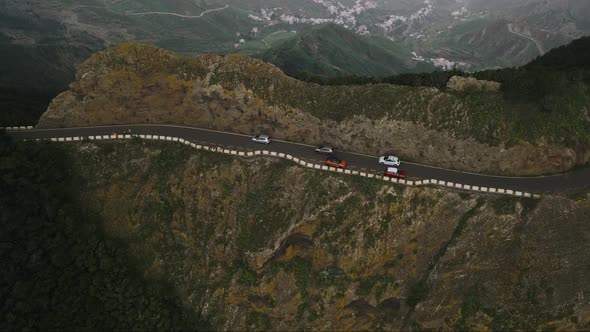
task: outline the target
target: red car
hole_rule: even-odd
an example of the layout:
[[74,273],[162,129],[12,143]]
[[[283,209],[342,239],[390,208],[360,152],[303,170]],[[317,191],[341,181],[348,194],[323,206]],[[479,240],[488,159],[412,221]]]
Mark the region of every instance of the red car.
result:
[[337,158],[332,156],[333,157],[328,157],[326,161],[325,160],[324,165],[333,167],[345,169],[347,163],[345,160],[341,160]]
[[394,178],[404,179],[406,178],[406,174],[405,171],[401,170],[397,170],[399,169],[393,167],[389,167],[388,169],[384,171],[384,176],[386,176]]

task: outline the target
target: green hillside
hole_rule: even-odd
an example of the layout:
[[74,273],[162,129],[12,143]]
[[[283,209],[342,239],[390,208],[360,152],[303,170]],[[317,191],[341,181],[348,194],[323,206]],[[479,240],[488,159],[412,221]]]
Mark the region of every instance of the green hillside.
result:
[[501,83],[501,93],[455,94],[461,98],[465,98],[473,103],[470,107],[471,116],[482,117],[471,124],[464,120],[456,122],[473,133],[479,139],[486,141],[483,128],[496,133],[489,136],[494,136],[500,131],[509,127],[511,142],[523,139],[533,142],[541,138],[571,146],[586,146],[590,141],[589,131],[590,121],[589,107],[590,103],[590,37],[584,37],[574,41],[568,45],[557,48],[523,66],[468,73],[453,71],[395,75],[383,78],[357,77],[328,78],[312,77],[302,77],[309,81],[324,85],[361,85],[382,83],[407,86],[429,86],[445,90],[447,81],[453,76],[471,76],[481,80],[489,80]]
[[573,41],[568,45],[566,45],[553,49],[543,56],[531,61],[530,66],[538,65],[549,66],[569,67],[576,66],[582,66],[586,68],[590,66],[590,37],[583,37]]
[[325,24],[310,29],[301,33],[266,51],[260,56],[263,60],[274,64],[290,75],[294,75],[304,72],[321,76],[343,76],[347,75],[370,76],[383,76],[409,72],[430,71],[434,69],[431,65],[411,60],[411,55],[409,51],[392,43],[376,37],[363,37],[334,24]]
[[138,260],[130,254],[129,243],[108,235],[102,225],[103,218],[79,194],[84,181],[73,165],[73,160],[65,149],[45,143],[17,142],[0,133],[0,175],[2,218],[0,225],[0,253],[3,263],[3,273],[0,282],[2,320],[0,327],[1,331],[44,330],[80,330],[84,331],[107,330],[210,330],[209,324],[176,299],[174,286],[165,281],[146,277]]
[[579,300],[589,290],[590,256],[588,220],[590,200],[583,194],[575,201],[563,197],[517,198],[465,193],[441,189],[393,186],[377,180],[309,170],[281,160],[262,158],[247,159],[194,150],[181,144],[149,141],[56,143],[50,142],[13,142],[0,135],[0,182],[3,221],[0,225],[0,254],[3,260],[0,290],[2,300],[0,331],[58,330],[93,331],[272,331],[276,330],[399,331],[410,325],[414,330],[571,331],[589,328],[590,308]]
[[[228,53],[234,50],[233,45],[237,40],[236,31],[250,31],[254,25],[243,10],[216,4],[204,5],[182,1],[106,1],[90,0],[80,5],[71,4],[64,0],[55,0],[42,3],[35,9],[55,13],[51,15],[29,15],[24,4],[11,6],[0,4],[0,20],[3,30],[0,34],[0,42],[2,49],[0,60],[4,65],[0,67],[0,87],[6,87],[27,93],[36,92],[54,95],[65,90],[74,77],[75,67],[95,52],[129,39],[141,41],[174,51],[180,54],[191,55],[202,53]],[[177,12],[181,15],[197,16],[212,9],[220,9],[192,19],[168,15],[140,14],[152,12]],[[67,11],[76,21],[65,24],[54,11]]]

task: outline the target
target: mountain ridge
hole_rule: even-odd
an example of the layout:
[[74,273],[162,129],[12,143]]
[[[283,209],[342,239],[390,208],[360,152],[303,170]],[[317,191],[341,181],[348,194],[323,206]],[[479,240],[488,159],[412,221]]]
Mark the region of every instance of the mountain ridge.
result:
[[[145,123],[176,123],[248,134],[264,132],[274,137],[310,144],[319,144],[328,141],[344,149],[378,155],[395,148],[398,155],[405,159],[448,168],[496,174],[538,174],[564,171],[578,164],[583,164],[590,158],[585,127],[590,125],[583,117],[585,98],[583,84],[563,95],[564,100],[554,104],[568,111],[556,122],[546,123],[536,110],[521,109],[523,104],[508,102],[500,92],[471,93],[455,93],[428,87],[411,87],[382,84],[347,86],[323,86],[299,81],[286,75],[277,67],[259,60],[237,55],[180,57],[171,52],[142,44],[123,44],[118,47],[96,53],[78,68],[76,81],[70,85],[70,90],[59,95],[40,119],[39,127],[81,126],[103,124]],[[561,127],[575,128],[575,136]],[[543,122],[543,127],[530,126],[534,123]]]
[[[1,69],[0,86],[12,82],[11,87],[26,92],[56,93],[65,89],[73,77],[74,67],[86,59],[91,53],[128,41],[150,43],[186,55],[209,53],[235,53],[258,54],[268,49],[266,39],[273,39],[283,31],[296,33],[325,22],[332,22],[361,37],[377,37],[383,39],[386,50],[396,44],[403,46],[404,52],[392,52],[411,56],[403,59],[419,61],[442,68],[456,68],[474,70],[524,64],[539,53],[532,41],[509,32],[507,23],[513,24],[524,33],[539,41],[545,50],[561,45],[590,31],[589,19],[590,6],[580,2],[557,6],[539,1],[520,0],[506,9],[486,2],[462,1],[433,0],[413,2],[376,2],[372,0],[350,1],[320,0],[294,3],[287,1],[267,0],[253,1],[231,0],[199,2],[188,0],[178,0],[173,2],[149,1],[115,1],[87,0],[82,5],[63,0],[46,1],[32,0],[27,2],[17,1],[6,1],[0,4],[0,19],[3,23],[0,39],[5,45],[2,57],[7,66]],[[182,16],[162,15],[127,15],[144,12],[177,14]],[[225,8],[200,16],[204,11]]]
[[380,43],[372,37],[360,36],[344,28],[333,23],[326,23],[301,32],[277,45],[265,51],[258,57],[267,62],[273,63],[290,76],[295,76],[303,72],[319,76],[346,76],[351,75],[380,77],[409,72],[426,71],[431,71],[435,69],[433,65],[411,60],[411,53],[393,44],[387,45]]

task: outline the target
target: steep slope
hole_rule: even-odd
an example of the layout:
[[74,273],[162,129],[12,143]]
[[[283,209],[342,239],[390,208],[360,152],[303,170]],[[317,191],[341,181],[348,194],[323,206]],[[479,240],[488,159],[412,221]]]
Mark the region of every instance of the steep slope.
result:
[[543,56],[536,59],[530,62],[529,67],[540,66],[547,66],[557,68],[576,68],[581,67],[586,69],[590,67],[590,37],[583,37],[573,41],[568,45],[559,47],[552,50]]
[[0,44],[2,44],[2,51],[0,55],[0,87],[13,89],[26,93],[37,93],[54,95],[67,89],[67,84],[73,80],[75,72],[74,66],[80,64],[94,52],[104,48],[105,44],[98,38],[82,31],[70,34],[65,38],[68,29],[56,20],[40,17],[31,17],[22,12],[13,12],[3,7],[7,4],[0,4],[0,21],[2,25],[0,29]]
[[[4,239],[0,248],[6,273],[2,273],[3,330],[103,327],[113,329],[183,329],[180,324],[180,306],[187,315],[206,319],[214,330],[398,330],[402,329],[485,330],[589,329],[590,308],[588,304],[590,252],[587,216],[590,210],[588,195],[580,195],[578,201],[557,197],[530,200],[386,185],[378,181],[304,169],[284,161],[268,159],[243,159],[196,151],[179,144],[132,141],[124,143],[47,144],[31,150],[36,143],[20,143],[16,151],[35,150],[24,157],[26,168],[39,170],[39,161],[47,161],[50,172],[41,177],[20,165],[3,162],[3,188],[13,189],[3,195],[3,215],[14,216],[0,234]],[[74,188],[69,197],[55,196],[34,186],[42,179],[51,180],[52,188]],[[148,290],[156,285],[168,285],[163,295],[138,296],[137,280],[142,280]],[[59,202],[37,209],[36,195],[45,195]],[[45,222],[23,217],[43,212],[51,216]],[[122,266],[137,273],[132,277],[120,272]],[[2,161],[13,160],[14,154],[2,153]],[[58,300],[64,298],[81,305],[71,306]],[[19,271],[31,271],[21,281]],[[195,323],[189,329],[208,328]],[[42,315],[58,308],[56,315]],[[109,242],[97,241],[99,234]]]
[[535,57],[540,55],[539,51],[532,41],[511,33],[508,28],[509,20],[481,18],[482,19],[474,19],[464,22],[458,22],[445,31],[443,31],[430,39],[426,38],[416,45],[425,50],[422,54],[436,58],[452,59],[471,65],[466,69],[473,70],[479,70],[483,68],[505,67],[523,65]]
[[277,66],[290,76],[304,72],[320,76],[341,76],[350,75],[380,77],[408,72],[433,71],[435,66],[411,60],[412,56],[410,52],[392,43],[380,43],[369,37],[360,36],[344,28],[334,24],[325,24],[300,33],[279,45],[264,52],[260,58]]
[[585,164],[590,157],[590,119],[586,115],[589,103],[586,84],[576,81],[566,92],[548,96],[544,112],[555,112],[552,121],[546,121],[546,115],[527,102],[508,103],[500,92],[470,93],[451,93],[432,88],[416,88],[382,84],[359,86],[322,86],[302,82],[286,76],[277,68],[261,61],[239,56],[203,56],[187,58],[150,46],[138,44],[125,44],[96,54],[78,68],[77,79],[68,91],[57,97],[40,120],[39,127],[80,126],[119,123],[177,123],[249,134],[264,131],[274,137],[312,144],[328,141],[343,149],[375,154],[394,151],[405,159],[459,169],[500,174],[536,174],[566,170],[578,164]]
[[0,323],[0,330],[143,330],[166,329],[179,330],[210,329],[206,322],[199,319],[197,314],[188,311],[175,295],[175,289],[166,281],[146,278],[143,270],[138,268],[137,259],[129,250],[130,245],[105,234],[100,215],[93,207],[93,203],[80,197],[83,179],[72,163],[81,157],[55,145],[18,143],[12,142],[4,133],[0,133],[0,185],[3,189],[0,195],[0,254],[3,264],[3,272],[0,278],[0,313],[3,318]]
[[62,0],[50,1],[9,1],[0,2],[0,42],[3,46],[3,51],[0,55],[0,87],[16,88],[20,91],[56,94],[66,89],[74,77],[75,67],[95,52],[125,41],[139,41],[149,43],[181,53],[204,53],[211,52],[220,53],[231,52],[236,39],[236,31],[249,31],[255,25],[248,17],[246,12],[231,8],[206,13],[202,17],[188,18],[179,16],[159,14],[134,15],[154,12],[173,13],[188,16],[199,16],[205,11],[225,7],[217,4],[202,5],[194,1],[113,1],[91,0],[80,3]]
[[46,110],[54,95],[41,94],[33,92],[25,93],[14,89],[0,88],[0,109],[3,109],[0,113],[0,127],[22,126],[24,124],[34,125]]

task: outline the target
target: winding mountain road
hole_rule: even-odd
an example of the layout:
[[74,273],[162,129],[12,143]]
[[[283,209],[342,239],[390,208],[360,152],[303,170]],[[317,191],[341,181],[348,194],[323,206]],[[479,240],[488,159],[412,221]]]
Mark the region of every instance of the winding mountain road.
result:
[[205,14],[226,9],[230,6],[226,5],[224,7],[216,8],[203,11],[201,14],[197,15],[186,15],[170,12],[166,12],[156,11],[150,12],[128,13],[121,13],[119,14],[130,16],[154,15],[167,15],[179,17],[184,18],[200,18],[204,16]]
[[115,11],[109,8],[106,1],[103,1],[104,5],[103,7],[90,5],[78,5],[71,8],[72,10],[80,8],[90,8],[103,9],[109,12],[117,15],[128,16],[134,16],[157,15],[164,15],[173,16],[177,17],[190,19],[197,18],[201,18],[205,15],[209,13],[224,10],[230,7],[226,5],[222,7],[205,10],[198,15],[188,15],[180,14],[172,12],[154,11],[147,12],[123,13]]
[[544,55],[546,53],[542,45],[539,41],[528,35],[520,33],[514,30],[514,25],[510,23],[506,26],[508,26],[508,31],[518,36],[529,40],[533,42],[536,46],[539,51],[540,55]]
[[[507,177],[486,175],[462,172],[402,161],[400,168],[406,171],[410,178],[429,179],[434,179],[476,186],[524,191],[539,194],[555,193],[590,189],[590,168],[579,169],[571,172],[557,175],[533,177]],[[37,129],[18,131],[7,131],[8,135],[17,139],[43,139],[63,137],[109,135],[113,133],[122,134],[124,129],[131,129],[133,135],[157,135],[178,137],[195,143],[206,144],[216,144],[221,147],[228,148],[232,147],[242,150],[259,150],[261,146],[251,142],[249,136],[245,135],[219,131],[174,125],[147,125],[118,125],[72,128]],[[319,162],[324,161],[325,157],[314,152],[314,146],[299,143],[276,140],[263,149],[292,155],[299,158]],[[350,168],[381,174],[385,168],[377,162],[378,157],[343,151],[337,151],[336,156],[346,160]]]

